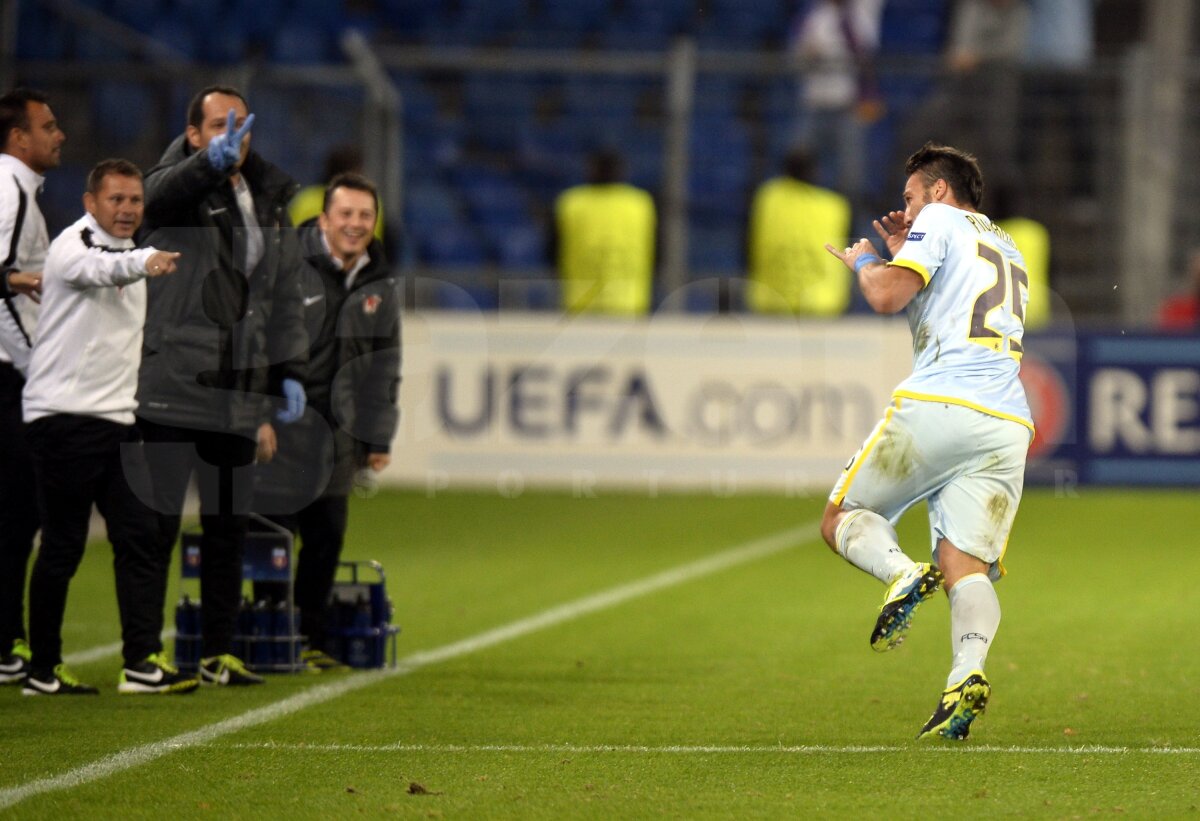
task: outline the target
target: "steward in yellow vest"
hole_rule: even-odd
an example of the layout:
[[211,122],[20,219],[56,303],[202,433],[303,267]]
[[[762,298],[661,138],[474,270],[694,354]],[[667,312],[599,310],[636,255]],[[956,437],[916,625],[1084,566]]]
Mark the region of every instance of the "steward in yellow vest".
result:
[[[322,183],[307,186],[299,190],[293,197],[288,206],[289,217],[293,226],[297,227],[324,212],[326,187],[331,179],[344,173],[352,173],[363,174],[364,164],[362,153],[356,146],[349,144],[334,146],[325,158],[322,179]],[[384,241],[384,214],[379,207],[373,232],[376,239]]]
[[851,284],[849,272],[838,260],[824,251],[824,237],[848,238],[851,222],[851,207],[847,197],[807,182],[811,177],[811,160],[807,153],[797,150],[788,155],[785,165],[785,175],[764,182],[756,192],[750,210],[748,248],[749,273],[748,304],[755,311],[762,313],[785,313],[816,316],[839,316],[849,305]]
[[1040,223],[1028,217],[1010,217],[996,220],[996,224],[1008,233],[1023,256],[1027,268],[1029,298],[1024,320],[1025,330],[1037,330],[1049,324],[1051,316],[1050,293],[1048,278],[1050,251],[1050,239],[1048,230]]
[[645,315],[650,309],[655,256],[656,212],[653,200],[648,192],[621,181],[621,158],[612,151],[599,151],[590,158],[589,183],[572,187],[560,194],[555,204],[555,223],[557,243],[557,265],[562,285],[563,310],[572,313],[583,312],[630,316]]

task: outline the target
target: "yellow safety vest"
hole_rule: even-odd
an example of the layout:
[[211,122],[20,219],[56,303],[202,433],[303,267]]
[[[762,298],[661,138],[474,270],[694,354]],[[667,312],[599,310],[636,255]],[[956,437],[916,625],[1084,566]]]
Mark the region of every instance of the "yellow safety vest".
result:
[[[322,212],[326,185],[311,185],[303,188],[294,196],[288,206],[289,216],[294,226],[299,226],[304,222],[317,216]],[[383,240],[383,216],[382,205],[379,206],[374,231],[374,236],[381,241]]]
[[647,192],[628,184],[614,183],[599,185],[578,185],[563,192],[556,201],[555,212],[558,235],[558,266],[562,284],[563,307],[568,313],[589,312],[633,316],[646,314],[650,307],[655,250],[656,216],[653,200]]
[[1036,330],[1049,324],[1051,316],[1050,294],[1048,280],[1050,249],[1050,238],[1048,230],[1039,222],[1025,217],[1014,217],[995,221],[997,225],[1008,233],[1023,256],[1027,268],[1029,300],[1025,315],[1024,326],[1027,330]]
[[748,303],[753,310],[765,313],[787,313],[835,317],[845,312],[850,300],[851,273],[844,264],[824,249],[826,241],[839,246],[845,243],[850,229],[851,209],[848,199],[835,192],[788,177],[778,177],[763,183],[755,194],[750,213]]

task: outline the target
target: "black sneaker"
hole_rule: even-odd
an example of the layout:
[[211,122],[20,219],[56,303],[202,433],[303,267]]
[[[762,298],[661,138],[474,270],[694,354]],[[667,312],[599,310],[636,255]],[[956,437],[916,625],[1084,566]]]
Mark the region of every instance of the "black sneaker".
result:
[[974,670],[958,684],[944,690],[933,715],[918,734],[918,739],[936,734],[951,740],[965,740],[968,736],[971,723],[984,712],[991,692],[990,685],[982,670]]
[[149,656],[141,662],[124,668],[119,679],[118,692],[122,694],[180,694],[194,691],[200,684],[198,677],[184,675],[175,667],[169,664],[160,652]]
[[942,584],[943,578],[940,570],[929,563],[918,563],[910,570],[894,578],[885,594],[885,599],[870,638],[871,647],[878,652],[885,652],[894,648],[904,641],[914,613],[921,603],[934,595]]
[[25,639],[15,639],[10,654],[0,657],[0,684],[19,684],[23,682],[28,672],[31,655],[30,649]]
[[22,695],[96,695],[100,692],[97,688],[84,684],[68,671],[65,664],[59,664],[48,674],[30,670],[23,684]]
[[241,660],[230,654],[224,654],[218,656],[202,659],[199,668],[199,679],[202,683],[219,686],[235,686],[264,684],[264,678],[248,670]]

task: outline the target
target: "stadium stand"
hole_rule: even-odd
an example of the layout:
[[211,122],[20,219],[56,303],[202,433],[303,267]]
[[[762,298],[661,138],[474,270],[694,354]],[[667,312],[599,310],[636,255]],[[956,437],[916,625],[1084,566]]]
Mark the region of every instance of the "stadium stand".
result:
[[[407,257],[418,266],[479,266],[485,278],[551,266],[544,251],[550,205],[559,192],[582,179],[584,157],[597,147],[618,146],[627,160],[630,181],[662,199],[668,178],[669,79],[665,69],[612,70],[613,62],[567,70],[473,63],[474,48],[506,48],[562,57],[562,49],[577,49],[578,56],[666,55],[680,35],[689,35],[699,51],[689,127],[686,181],[687,261],[692,278],[741,274],[744,228],[750,193],[756,184],[776,173],[797,132],[797,77],[782,58],[788,30],[808,0],[427,0],[176,0],[86,0],[85,5],[151,37],[210,72],[271,66],[302,69],[346,63],[336,38],[347,25],[366,30],[378,46],[418,46],[457,58],[388,72],[403,99],[404,234],[411,239]],[[953,3],[948,0],[886,0],[883,13],[880,60],[903,69],[880,72],[887,115],[870,130],[868,173],[875,199],[887,203],[894,184],[895,136],[904,117],[932,89]],[[250,89],[260,116],[255,135],[269,155],[287,158],[288,171],[303,183],[315,179],[329,147],[355,137],[361,125],[354,103],[322,87],[321,100],[335,99],[332,114],[312,94],[267,82]],[[176,131],[191,86],[183,77],[96,81],[82,92],[103,148],[158,151]],[[49,4],[20,2],[16,59],[33,63],[139,60],[144,57],[65,18]],[[705,56],[724,53],[741,58],[778,58],[773,68],[710,66]],[[221,37],[199,36],[219,16]],[[147,119],[162,124],[143,135]],[[158,157],[138,154],[139,162],[153,162]]]

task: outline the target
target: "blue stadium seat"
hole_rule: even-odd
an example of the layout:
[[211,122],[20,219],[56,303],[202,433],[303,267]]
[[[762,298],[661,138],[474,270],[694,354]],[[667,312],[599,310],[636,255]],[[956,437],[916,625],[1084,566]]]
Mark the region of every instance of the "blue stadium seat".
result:
[[443,226],[427,235],[417,238],[424,260],[432,265],[450,267],[476,267],[484,265],[488,260],[483,243],[472,229],[459,223],[452,223]]
[[690,28],[695,14],[695,7],[691,0],[626,0],[625,7],[630,17],[638,22],[641,27],[667,34],[677,34]]
[[564,89],[568,110],[576,115],[597,112],[607,117],[618,117],[624,119],[632,119],[638,96],[641,89],[635,81],[619,77],[588,75],[568,76]]
[[42,194],[39,200],[51,239],[82,215],[81,195],[84,190],[87,176],[90,169],[89,165],[80,163],[64,162],[52,173],[47,175]]
[[461,218],[461,207],[453,190],[449,187],[436,182],[414,182],[407,186],[405,193],[406,222],[411,225],[438,226],[459,222]]
[[491,77],[484,75],[470,75],[466,81],[464,88],[465,117],[472,135],[479,144],[489,149],[506,152],[514,151],[522,125],[532,117],[534,104],[535,90],[528,76],[502,75]]
[[544,232],[535,225],[529,223],[512,228],[496,239],[496,255],[499,266],[512,269],[539,269],[547,265],[546,252],[547,239]]
[[435,96],[428,86],[419,80],[401,75],[393,72],[391,79],[397,86],[401,96],[403,113],[406,123],[431,123],[437,111],[437,101]]
[[321,27],[294,18],[278,28],[275,33],[270,51],[272,59],[276,62],[287,65],[301,65],[327,62],[334,57],[334,46],[331,33]]
[[754,50],[760,48],[764,43],[770,30],[767,25],[767,21],[752,10],[747,9],[734,12],[727,12],[722,14],[710,13],[695,34],[698,47],[702,49],[723,50]]
[[378,0],[376,5],[380,18],[385,25],[401,35],[411,37],[413,33],[420,31],[438,12],[443,0]]
[[525,0],[462,0],[461,14],[460,18],[465,28],[487,32],[501,32],[515,30],[520,24],[525,8]]
[[287,7],[287,0],[229,0],[229,17],[240,21],[250,39],[265,46],[269,44],[284,18]]
[[335,33],[343,27],[346,19],[346,13],[344,0],[291,0],[291,15],[294,19],[301,20],[308,24],[324,27],[331,30]]
[[70,40],[68,26],[55,15],[41,8],[37,4],[26,2],[20,4],[18,8],[16,55],[21,60],[60,60],[66,58]]
[[454,310],[495,310],[498,305],[496,289],[474,284],[460,284],[448,282],[442,282],[436,287],[435,296],[435,305],[439,308]]
[[729,119],[735,119],[740,100],[744,92],[744,83],[740,78],[699,74],[696,85],[694,115],[699,118],[722,116]]
[[92,122],[99,131],[120,144],[136,140],[141,134],[146,123],[157,119],[157,113],[150,88],[140,82],[103,81],[92,86]]
[[506,176],[474,167],[456,175],[470,218],[490,236],[495,237],[500,233],[527,222],[527,197],[519,186]]
[[561,120],[548,123],[526,123],[518,140],[519,167],[522,181],[537,192],[547,202],[559,192],[568,186],[582,181],[584,172],[584,147],[582,139],[569,121]]
[[740,273],[742,266],[742,234],[740,228],[718,227],[704,227],[693,224],[689,231],[688,266],[693,278],[698,276],[729,275]]
[[664,154],[662,130],[654,128],[637,128],[627,134],[621,144],[625,157],[628,180],[635,185],[657,192],[662,180]]
[[[148,34],[156,42],[170,49],[185,59],[194,60],[199,58],[197,30],[194,25],[178,15],[163,15],[150,27]],[[224,30],[219,38],[213,38],[215,48],[220,54],[222,59],[218,60],[207,42],[204,56],[204,61],[225,62],[233,62],[240,58],[245,45],[244,35],[238,26],[231,26],[229,34]],[[241,47],[235,57],[228,59],[228,54],[225,50],[239,45]]]
[[911,54],[938,55],[942,50],[947,32],[949,12],[946,0],[892,0],[884,6],[880,35],[880,52],[886,54]]
[[496,35],[494,31],[476,24],[473,20],[444,13],[427,21],[420,31],[421,44],[436,47],[481,46]]
[[585,37],[585,32],[581,30],[557,30],[547,27],[544,23],[534,22],[524,24],[522,28],[514,33],[512,37],[513,45],[518,48],[547,50],[552,49],[567,49],[580,47]]
[[125,24],[145,33],[157,22],[162,11],[162,6],[158,0],[112,0],[109,10],[109,14]]
[[551,29],[580,32],[598,30],[610,13],[609,0],[569,0],[569,2],[552,2],[545,4],[535,24],[543,25]]
[[613,51],[661,51],[669,48],[671,36],[664,25],[646,25],[644,20],[626,15],[621,15],[611,19],[600,40],[601,48]]

